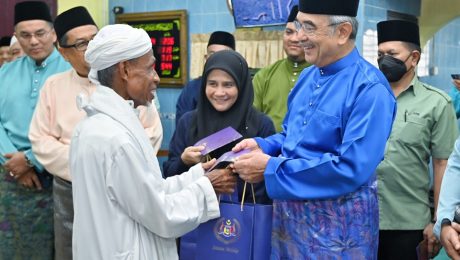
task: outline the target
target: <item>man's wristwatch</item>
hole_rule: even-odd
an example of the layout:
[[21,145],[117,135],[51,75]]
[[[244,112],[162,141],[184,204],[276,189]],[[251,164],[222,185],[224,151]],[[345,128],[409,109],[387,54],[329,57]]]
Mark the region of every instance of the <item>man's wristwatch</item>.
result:
[[27,167],[32,168],[34,167],[34,165],[31,160],[26,156],[28,155],[24,155],[25,157]]
[[441,222],[441,227],[446,226],[444,225],[449,225],[450,227],[451,223],[451,220],[447,218],[444,218]]

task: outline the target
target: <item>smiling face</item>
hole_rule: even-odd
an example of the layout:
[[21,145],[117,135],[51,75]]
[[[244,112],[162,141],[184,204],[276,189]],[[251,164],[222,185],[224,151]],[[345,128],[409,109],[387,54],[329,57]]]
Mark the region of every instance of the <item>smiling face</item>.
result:
[[233,106],[237,100],[238,96],[238,89],[234,79],[226,72],[223,70],[217,69],[213,69],[208,75],[206,82],[206,86],[205,93],[207,98],[211,104],[217,111],[222,112],[229,110]]
[[77,72],[81,76],[85,77],[88,75],[90,68],[89,64],[85,61],[84,56],[88,42],[93,39],[97,32],[97,27],[94,25],[86,25],[82,26],[76,27],[70,30],[66,33],[67,39],[65,46],[79,45],[86,46],[85,48],[81,47],[79,51],[76,47],[68,47],[64,48],[60,45],[59,51],[63,56],[72,66]]
[[122,95],[125,99],[134,101],[134,106],[136,107],[140,105],[147,105],[152,102],[155,92],[160,81],[159,77],[157,73],[154,68],[155,60],[151,49],[149,52],[142,56],[136,59],[131,61],[126,61],[124,69],[124,74],[123,78],[125,82],[124,95]]
[[338,55],[337,50],[339,46],[339,38],[337,30],[334,30],[329,20],[329,15],[310,14],[299,12],[297,16],[297,20],[302,26],[298,33],[305,53],[305,59],[306,61],[319,67],[323,67],[332,63],[338,60]]
[[293,22],[288,22],[286,26],[283,36],[283,46],[284,50],[288,57],[290,59],[293,61],[300,62],[305,60],[305,54],[303,49],[300,44],[300,40],[294,24]]
[[56,40],[56,35],[54,30],[49,23],[43,20],[28,20],[17,23],[15,27],[15,34],[25,54],[29,56],[33,59],[39,64],[47,58],[51,54],[54,49],[54,43]]

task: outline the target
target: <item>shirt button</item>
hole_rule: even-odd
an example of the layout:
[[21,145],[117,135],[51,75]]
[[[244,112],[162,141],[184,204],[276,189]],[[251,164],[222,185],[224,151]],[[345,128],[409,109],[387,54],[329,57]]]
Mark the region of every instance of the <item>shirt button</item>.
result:
[[320,74],[323,75],[324,73],[324,72],[321,68],[320,70]]
[[307,123],[307,121],[304,121],[303,124],[306,125]]
[[38,83],[38,80],[34,80],[34,83]]
[[295,82],[295,79],[292,79],[292,82]]
[[319,83],[316,87],[316,88],[320,88],[320,87]]
[[292,74],[296,76],[297,74],[297,72],[295,72]]
[[37,69],[36,72],[37,73],[39,73],[41,71]]
[[35,88],[32,90],[35,92],[38,90]]
[[309,106],[312,106],[313,104],[313,102],[311,102],[310,101]]

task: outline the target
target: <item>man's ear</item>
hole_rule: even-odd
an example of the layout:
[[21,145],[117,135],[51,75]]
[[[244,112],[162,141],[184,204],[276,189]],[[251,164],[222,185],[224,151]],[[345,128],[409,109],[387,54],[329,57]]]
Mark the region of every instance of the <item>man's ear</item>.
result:
[[337,33],[338,33],[339,45],[343,45],[347,43],[349,39],[352,32],[352,26],[349,22],[346,22],[339,24],[336,29]]
[[66,53],[65,49],[61,47],[58,47],[58,50],[59,52],[63,57],[66,61],[70,61],[69,60]]
[[421,53],[418,51],[413,51],[411,54],[413,60],[412,64],[414,67],[418,65],[419,62],[421,57]]
[[118,72],[123,80],[128,80],[129,74],[130,72],[129,63],[128,61],[124,61],[119,63],[118,62],[117,68],[118,66]]

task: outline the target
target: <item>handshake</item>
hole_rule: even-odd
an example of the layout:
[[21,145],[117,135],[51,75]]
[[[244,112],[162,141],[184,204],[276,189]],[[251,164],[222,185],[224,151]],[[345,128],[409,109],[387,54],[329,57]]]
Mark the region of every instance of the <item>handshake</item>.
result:
[[[203,167],[206,172],[205,174],[210,180],[216,193],[233,193],[237,180],[237,175],[243,180],[250,183],[257,183],[263,181],[263,173],[270,157],[262,152],[254,139],[244,139],[229,151],[221,155],[218,160],[214,159],[203,164]],[[186,148],[181,155],[181,159],[183,163],[190,166],[199,162],[206,156],[213,152],[242,138],[242,136],[230,126],[215,133],[200,140],[192,146]]]
[[[218,194],[229,194],[233,193],[236,186],[237,180],[237,174],[233,173],[232,169],[229,167],[219,169],[215,168],[216,169],[211,169],[214,164],[216,163],[216,159],[212,159],[212,160],[202,164],[203,168],[206,172],[205,175],[210,181],[217,195]],[[206,171],[210,169],[212,171]]]

